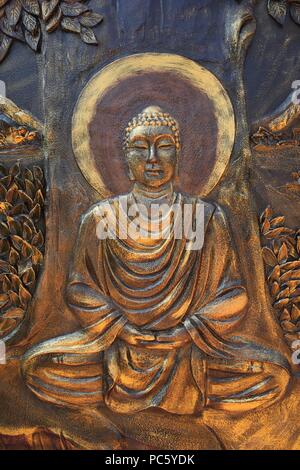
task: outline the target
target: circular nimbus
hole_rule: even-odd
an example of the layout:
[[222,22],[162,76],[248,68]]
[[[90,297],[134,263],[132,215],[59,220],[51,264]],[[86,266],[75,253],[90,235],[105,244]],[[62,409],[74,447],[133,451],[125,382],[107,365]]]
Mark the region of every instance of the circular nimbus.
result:
[[130,183],[126,175],[126,163],[122,151],[122,143],[123,133],[129,120],[147,106],[158,105],[173,116],[179,123],[183,145],[179,168],[179,186],[182,191],[205,196],[215,187],[223,174],[231,156],[235,135],[235,122],[233,108],[228,95],[219,80],[209,71],[192,60],[173,54],[146,53],[133,55],[116,60],[93,76],[81,93],[74,112],[72,130],[72,141],[74,153],[79,166],[88,183],[105,198],[129,190]]

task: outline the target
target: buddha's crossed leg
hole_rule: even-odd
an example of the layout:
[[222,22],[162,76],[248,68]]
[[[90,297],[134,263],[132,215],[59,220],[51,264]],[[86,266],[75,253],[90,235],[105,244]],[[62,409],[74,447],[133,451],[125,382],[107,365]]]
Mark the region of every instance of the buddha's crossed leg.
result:
[[289,380],[289,373],[282,368],[273,364],[254,361],[236,362],[228,364],[223,361],[204,360],[203,363],[203,397],[204,407],[208,407],[233,412],[239,412],[251,410],[256,408],[269,406],[280,399],[285,390]]

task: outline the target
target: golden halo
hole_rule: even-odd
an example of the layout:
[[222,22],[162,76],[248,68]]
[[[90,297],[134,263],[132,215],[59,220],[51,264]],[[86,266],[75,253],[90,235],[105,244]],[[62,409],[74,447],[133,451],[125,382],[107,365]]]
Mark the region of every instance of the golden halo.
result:
[[235,138],[235,121],[233,108],[229,96],[218,79],[208,70],[191,60],[178,55],[161,53],[144,53],[129,56],[117,60],[105,67],[95,75],[91,79],[83,90],[76,105],[73,117],[72,130],[72,143],[75,156],[80,169],[88,183],[99,192],[102,197],[108,197],[112,194],[104,183],[102,174],[97,167],[95,157],[92,151],[91,138],[89,131],[89,125],[96,116],[97,106],[109,91],[118,86],[124,80],[147,73],[175,73],[177,78],[181,79],[206,96],[211,103],[217,130],[216,134],[215,161],[206,182],[202,188],[200,196],[205,196],[215,187],[223,174],[230,158]]

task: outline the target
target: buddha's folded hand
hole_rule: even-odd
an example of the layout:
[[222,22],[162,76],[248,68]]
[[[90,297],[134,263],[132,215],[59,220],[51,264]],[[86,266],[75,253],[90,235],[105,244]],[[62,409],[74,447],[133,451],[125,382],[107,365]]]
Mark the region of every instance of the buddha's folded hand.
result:
[[138,346],[142,344],[146,344],[155,340],[155,336],[149,332],[146,332],[139,329],[129,324],[126,324],[123,328],[118,336],[121,339],[127,343],[131,345]]
[[181,347],[191,342],[191,338],[189,334],[184,326],[178,326],[168,330],[164,330],[159,332],[155,334],[155,341],[151,342],[143,342],[140,344],[148,349],[165,350],[173,350]]

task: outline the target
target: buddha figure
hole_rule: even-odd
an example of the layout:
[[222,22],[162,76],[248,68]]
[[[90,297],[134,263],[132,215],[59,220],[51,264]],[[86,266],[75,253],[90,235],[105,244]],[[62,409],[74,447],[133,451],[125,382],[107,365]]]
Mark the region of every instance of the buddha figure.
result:
[[[49,340],[36,346],[26,353],[23,362],[23,374],[30,389],[42,400],[61,406],[103,405],[117,413],[134,413],[151,408],[158,408],[173,414],[188,415],[200,415],[208,407],[234,412],[246,411],[271,405],[283,397],[289,383],[290,373],[284,347],[273,336],[277,330],[268,324],[263,332],[259,326],[259,312],[249,308],[249,299],[241,278],[237,259],[224,212],[218,206],[175,191],[173,184],[177,176],[180,153],[180,129],[175,119],[158,107],[153,106],[145,109],[129,123],[124,135],[124,151],[133,188],[129,194],[101,201],[90,208],[82,219],[66,290],[66,302],[77,317],[81,327],[78,331]],[[196,225],[196,205],[201,203],[204,210],[203,230],[205,243],[199,249],[191,249],[192,240],[185,236],[175,237],[176,216],[170,217],[169,236],[165,237],[156,233],[153,237],[139,236],[99,236],[99,224],[103,218],[103,207],[110,218],[115,217],[119,226],[122,212],[122,225],[132,223],[132,218],[128,215],[130,207],[138,204],[147,209],[142,218],[145,224],[152,204],[167,207],[192,208],[192,226]],[[126,214],[123,209],[124,200],[129,208]]]

